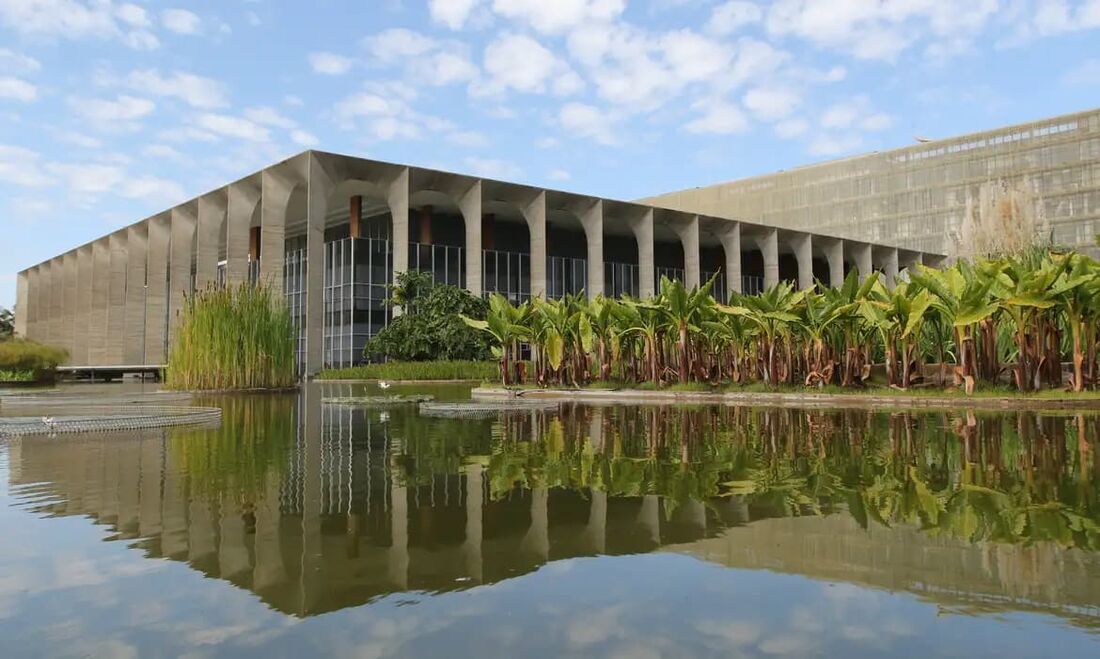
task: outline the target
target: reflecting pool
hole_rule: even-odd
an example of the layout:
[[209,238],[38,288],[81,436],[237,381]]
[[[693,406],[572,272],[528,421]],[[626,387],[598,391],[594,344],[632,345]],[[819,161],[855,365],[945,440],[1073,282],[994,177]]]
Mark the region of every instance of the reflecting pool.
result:
[[[377,407],[326,404],[323,399],[380,392],[356,385],[315,385],[298,395],[219,397],[195,401],[224,408],[222,427],[0,440],[0,634],[3,656],[285,656],[412,657],[1047,656],[1100,656],[1100,421],[1094,414],[819,410],[722,406],[592,406],[564,403],[553,409],[427,417],[413,405]],[[444,400],[466,400],[468,387],[398,386],[397,393],[429,392]]]

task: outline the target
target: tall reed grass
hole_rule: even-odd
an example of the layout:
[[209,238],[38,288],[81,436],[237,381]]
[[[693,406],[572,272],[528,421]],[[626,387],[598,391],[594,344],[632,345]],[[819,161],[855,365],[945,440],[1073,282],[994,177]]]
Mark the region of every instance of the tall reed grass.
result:
[[166,388],[190,390],[232,390],[291,387],[296,381],[295,346],[297,333],[284,298],[265,285],[243,284],[237,287],[212,287],[188,296],[169,357],[165,377]]

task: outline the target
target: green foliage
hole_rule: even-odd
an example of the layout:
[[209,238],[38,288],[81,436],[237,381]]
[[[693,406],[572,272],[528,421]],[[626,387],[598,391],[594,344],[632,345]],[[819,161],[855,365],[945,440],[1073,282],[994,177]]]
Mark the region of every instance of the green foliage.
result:
[[13,336],[14,332],[14,315],[12,311],[6,308],[0,307],[0,341],[7,340]]
[[491,358],[490,342],[483,334],[472,329],[462,320],[462,316],[483,320],[488,310],[488,302],[454,286],[433,284],[429,273],[410,271],[398,275],[397,283],[392,290],[392,303],[402,309],[404,313],[394,318],[387,327],[368,341],[364,349],[364,355],[373,359],[390,359],[403,361],[454,360],[477,361]]
[[1003,258],[963,261],[942,270],[915,265],[891,288],[874,273],[862,280],[852,271],[839,289],[799,290],[785,281],[757,295],[732,294],[729,304],[720,304],[709,294],[711,282],[690,291],[679,281],[662,279],[658,295],[646,300],[569,295],[559,300],[536,299],[513,308],[504,297],[492,295],[485,320],[466,318],[467,324],[491,338],[500,361],[503,384],[523,384],[525,373],[514,366],[521,341],[531,346],[531,374],[538,385],[584,386],[594,379],[660,387],[700,382],[711,384],[760,382],[768,386],[861,387],[870,384],[875,360],[884,361],[887,385],[903,389],[930,384],[933,376],[925,367],[931,362],[938,365],[938,385],[952,384],[971,394],[982,385],[1014,384],[1021,393],[1063,387],[1062,362],[1071,358],[1074,371],[1069,383],[1076,392],[1100,386],[1100,263],[1082,254],[1035,249]]
[[318,375],[318,379],[337,380],[345,379],[350,380],[368,379],[389,380],[475,380],[480,381],[496,379],[498,373],[497,365],[491,361],[448,360],[443,361],[408,362],[396,361],[363,365],[349,368],[324,370]]
[[0,342],[0,380],[15,381],[32,381],[52,378],[54,369],[68,358],[68,353],[63,349],[23,339],[11,339]]
[[296,349],[297,331],[283,296],[274,293],[265,285],[243,284],[234,288],[212,287],[187,297],[167,364],[165,386],[171,389],[196,390],[231,390],[290,387],[296,383]]

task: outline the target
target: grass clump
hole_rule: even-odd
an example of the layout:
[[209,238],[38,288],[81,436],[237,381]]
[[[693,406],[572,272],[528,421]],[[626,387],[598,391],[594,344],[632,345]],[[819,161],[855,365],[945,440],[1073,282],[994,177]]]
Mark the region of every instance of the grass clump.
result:
[[25,382],[51,380],[54,376],[56,367],[67,359],[68,353],[64,349],[22,339],[0,341],[0,381],[14,381]]
[[284,298],[264,285],[243,284],[237,287],[211,287],[188,297],[180,318],[175,340],[169,356],[165,379],[166,388],[188,390],[236,390],[266,388],[288,388],[296,383],[295,345],[297,332]]
[[442,361],[395,361],[338,369],[326,369],[316,377],[323,380],[354,380],[358,379],[369,380],[377,379],[382,380],[491,380],[498,377],[499,371],[497,363],[490,361],[446,360]]

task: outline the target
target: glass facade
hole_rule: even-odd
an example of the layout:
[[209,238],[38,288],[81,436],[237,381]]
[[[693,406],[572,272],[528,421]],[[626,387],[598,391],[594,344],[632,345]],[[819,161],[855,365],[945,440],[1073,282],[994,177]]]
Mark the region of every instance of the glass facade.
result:
[[483,276],[482,289],[484,294],[497,293],[505,297],[513,304],[519,304],[530,299],[530,258],[528,254],[523,253],[492,250],[483,250]]
[[345,238],[325,244],[324,297],[324,330],[323,361],[326,367],[341,368],[363,363],[363,349],[368,339],[382,330],[390,322],[391,312],[386,303],[391,276],[391,253],[389,240],[368,238]]

